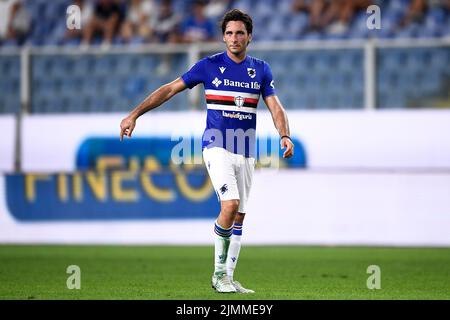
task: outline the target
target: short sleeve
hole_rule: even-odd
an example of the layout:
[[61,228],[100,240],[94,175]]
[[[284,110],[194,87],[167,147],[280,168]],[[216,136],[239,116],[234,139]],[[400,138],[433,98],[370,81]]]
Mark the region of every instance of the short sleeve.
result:
[[204,82],[205,71],[204,73],[205,67],[205,63],[206,63],[205,59],[202,59],[190,68],[190,70],[185,73],[181,76],[182,79],[185,83],[188,88],[191,89],[200,83]]
[[261,92],[262,93],[262,97],[265,98],[272,95],[275,95],[275,90],[274,81],[272,73],[270,66],[266,63],[264,63],[264,74]]

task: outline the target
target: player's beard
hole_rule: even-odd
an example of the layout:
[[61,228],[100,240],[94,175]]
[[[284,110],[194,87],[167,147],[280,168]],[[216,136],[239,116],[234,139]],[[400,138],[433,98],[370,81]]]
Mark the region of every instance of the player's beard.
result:
[[245,45],[241,45],[237,48],[232,48],[231,45],[228,47],[228,49],[232,54],[236,56],[241,56],[239,55],[245,54],[248,43]]

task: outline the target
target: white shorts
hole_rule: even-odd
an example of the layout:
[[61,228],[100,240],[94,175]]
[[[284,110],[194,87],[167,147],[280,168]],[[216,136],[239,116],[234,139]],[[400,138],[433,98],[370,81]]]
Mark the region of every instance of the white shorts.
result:
[[220,201],[240,199],[238,212],[242,213],[246,213],[246,206],[252,183],[253,174],[255,165],[255,158],[247,158],[242,155],[235,154],[219,147],[215,147],[211,148],[203,148],[203,158],[214,188]]

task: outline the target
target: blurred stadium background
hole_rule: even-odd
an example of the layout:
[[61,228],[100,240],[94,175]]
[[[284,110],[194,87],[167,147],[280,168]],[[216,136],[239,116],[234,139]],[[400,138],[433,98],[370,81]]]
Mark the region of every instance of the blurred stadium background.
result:
[[[342,245],[450,247],[450,5],[449,1],[417,0],[340,1],[252,0],[209,1],[155,0],[144,10],[140,1],[104,1],[117,3],[121,18],[110,41],[100,34],[86,41],[85,29],[96,12],[95,6],[103,1],[24,0],[17,3],[16,24],[8,24],[15,1],[3,1],[0,46],[0,124],[4,132],[0,145],[0,244],[137,244],[212,245],[212,225],[219,207],[203,166],[171,165],[170,157],[176,135],[200,139],[206,116],[201,89],[187,90],[140,120],[133,139],[118,143],[119,121],[152,91],[179,76],[201,57],[224,50],[218,23],[223,11],[235,7],[247,11],[254,19],[254,37],[249,53],[268,62],[272,67],[277,93],[288,112],[292,134],[297,146],[297,158],[280,163],[280,169],[260,168],[256,171],[244,232],[244,245]],[[91,16],[83,17],[80,35],[68,34],[66,22],[68,5],[82,3]],[[259,103],[258,135],[277,138],[270,115]],[[131,15],[133,4],[146,14],[143,24],[147,26],[147,32],[121,30],[123,25],[137,19]],[[381,10],[381,29],[367,29],[367,4],[377,4]],[[189,25],[196,5],[201,6],[209,26]],[[159,30],[163,2],[174,10],[168,17],[171,30]],[[312,5],[325,4],[318,17],[329,17],[324,25],[314,25]],[[18,30],[7,34],[12,25]]]

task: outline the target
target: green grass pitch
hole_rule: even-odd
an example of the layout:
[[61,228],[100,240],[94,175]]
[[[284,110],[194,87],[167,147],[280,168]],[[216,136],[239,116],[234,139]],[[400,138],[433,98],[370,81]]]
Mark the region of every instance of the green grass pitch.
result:
[[[213,264],[213,246],[37,246],[0,245],[0,299],[185,299],[189,300],[226,299],[293,299],[297,300],[310,299],[450,299],[450,248],[400,248],[267,246],[243,246],[241,256],[235,276],[243,285],[257,292],[251,295],[233,294],[217,294],[210,286]],[[78,265],[81,270],[81,290],[69,290],[65,284],[69,276],[66,272],[68,265]],[[378,265],[381,270],[381,290],[369,290],[366,285],[368,265]]]

